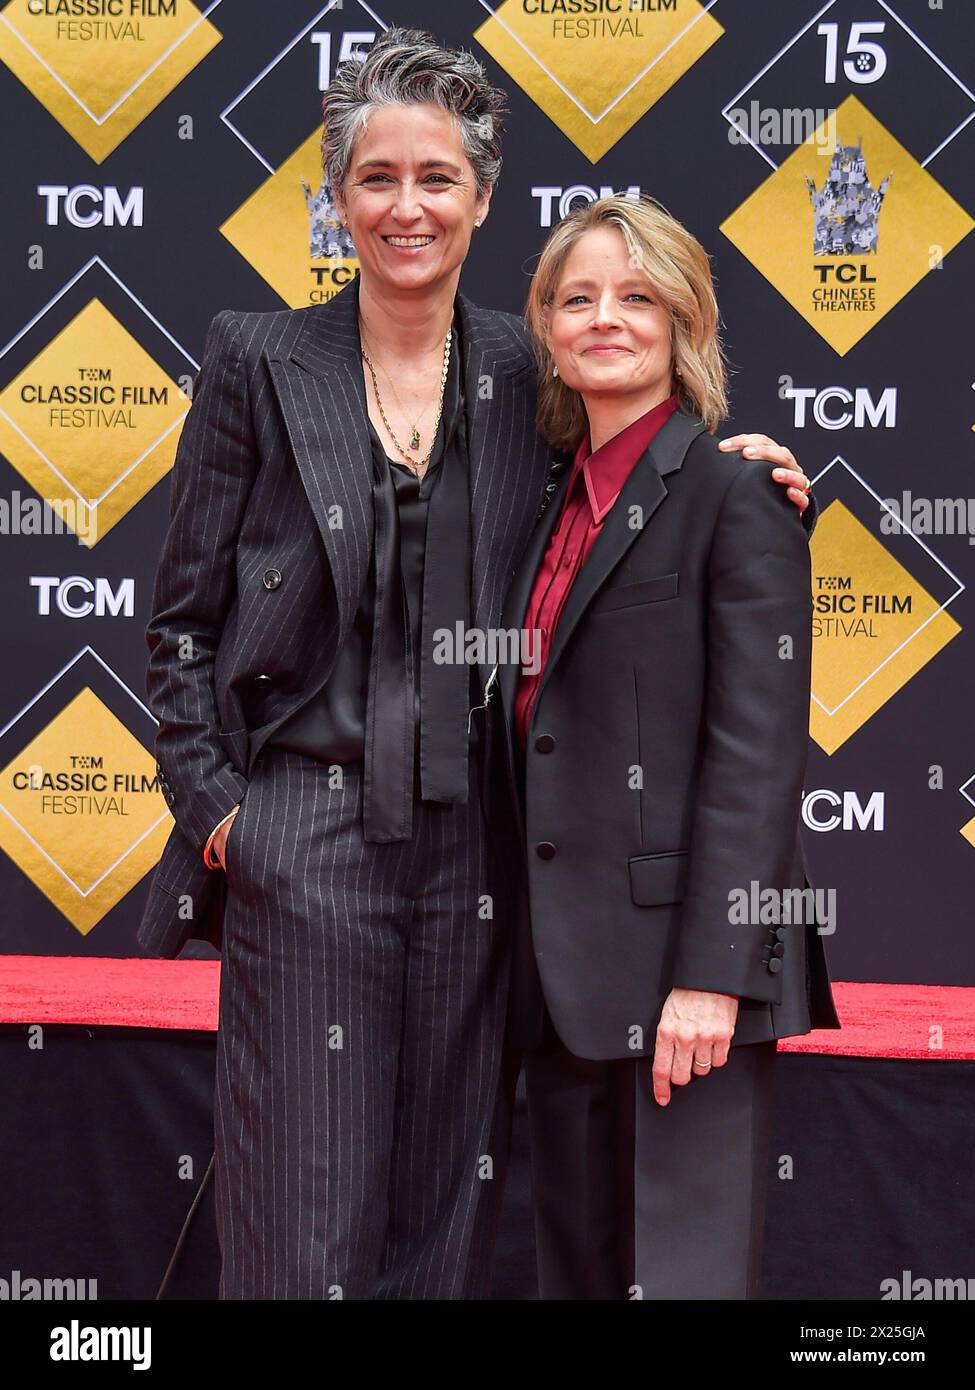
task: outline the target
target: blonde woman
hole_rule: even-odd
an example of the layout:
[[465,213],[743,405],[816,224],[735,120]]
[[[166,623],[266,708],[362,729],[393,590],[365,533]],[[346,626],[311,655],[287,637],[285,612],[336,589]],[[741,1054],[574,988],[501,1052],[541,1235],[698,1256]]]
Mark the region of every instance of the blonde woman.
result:
[[542,366],[537,424],[555,448],[573,452],[510,589],[504,625],[530,630],[539,640],[530,667],[501,674],[515,806],[525,845],[525,906],[512,983],[511,1038],[526,1054],[540,1293],[543,1298],[740,1298],[754,1295],[759,1268],[770,1102],[777,1037],[838,1025],[817,923],[749,909],[755,894],[807,887],[798,827],[808,714],[811,634],[810,568],[806,536],[794,509],[760,462],[721,453],[713,435],[727,408],[718,315],[707,254],[686,229],[655,202],[611,197],[573,213],[555,229],[541,254],[526,313]]

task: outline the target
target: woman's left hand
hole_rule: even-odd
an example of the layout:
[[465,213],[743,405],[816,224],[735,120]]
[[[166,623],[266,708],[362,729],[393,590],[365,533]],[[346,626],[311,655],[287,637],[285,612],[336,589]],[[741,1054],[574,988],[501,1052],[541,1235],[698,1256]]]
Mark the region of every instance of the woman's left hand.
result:
[[736,1023],[738,1010],[738,996],[676,987],[671,990],[663,1006],[657,1028],[652,1070],[654,1099],[663,1107],[669,1103],[671,1085],[685,1085],[694,1077],[706,1077],[712,1068],[725,1065]]
[[765,434],[738,434],[719,441],[718,447],[725,451],[741,450],[745,457],[765,459],[777,465],[772,471],[771,477],[777,482],[787,486],[787,494],[802,514],[809,503],[807,494],[811,483],[802,471],[790,450],[777,444]]

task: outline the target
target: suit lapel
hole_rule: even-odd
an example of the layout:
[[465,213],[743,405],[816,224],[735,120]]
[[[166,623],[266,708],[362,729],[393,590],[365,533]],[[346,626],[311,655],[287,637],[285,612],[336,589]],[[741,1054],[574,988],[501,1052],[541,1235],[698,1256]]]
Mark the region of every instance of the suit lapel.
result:
[[571,588],[556,629],[534,706],[538,708],[542,693],[585,610],[603,584],[669,494],[663,478],[681,467],[691,441],[706,428],[698,417],[681,408],[668,418],[634,467],[616,501],[608,514],[588,556]]
[[333,299],[303,316],[302,326],[288,356],[268,354],[267,362],[301,478],[327,552],[335,586],[340,624],[338,644],[343,644],[351,627],[368,570],[373,534],[372,464],[357,322],[358,276]]
[[[455,302],[464,344],[464,383],[470,466],[472,534],[472,624],[485,633],[500,622],[502,604],[514,567],[530,537],[537,514],[552,453],[535,429],[535,368],[522,346],[506,326],[499,331],[498,316],[474,305],[461,294]],[[482,686],[490,670],[490,663],[481,666]]]

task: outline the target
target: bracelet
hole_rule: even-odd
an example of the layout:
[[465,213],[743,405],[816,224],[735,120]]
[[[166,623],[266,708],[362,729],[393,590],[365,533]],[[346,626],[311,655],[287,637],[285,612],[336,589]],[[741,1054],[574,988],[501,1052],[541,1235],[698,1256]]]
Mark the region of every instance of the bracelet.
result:
[[213,860],[210,853],[215,836],[220,827],[235,815],[239,807],[239,803],[219,821],[210,834],[203,848],[203,859],[205,866],[209,869],[217,869],[223,867],[219,861]]

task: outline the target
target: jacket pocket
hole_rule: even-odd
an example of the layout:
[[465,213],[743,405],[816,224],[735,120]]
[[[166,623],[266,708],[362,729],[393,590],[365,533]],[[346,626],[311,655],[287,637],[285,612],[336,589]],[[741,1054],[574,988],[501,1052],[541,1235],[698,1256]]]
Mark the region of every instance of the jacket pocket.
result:
[[246,726],[239,729],[231,730],[218,729],[217,734],[233,766],[241,775],[245,775],[248,762],[249,738],[249,732]]
[[634,583],[603,589],[589,607],[590,613],[609,611],[634,605],[676,597],[678,593],[678,574],[674,572]]
[[651,906],[663,905],[683,900],[686,881],[688,851],[679,851],[639,856],[628,859],[631,894],[632,900],[636,905]]

